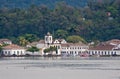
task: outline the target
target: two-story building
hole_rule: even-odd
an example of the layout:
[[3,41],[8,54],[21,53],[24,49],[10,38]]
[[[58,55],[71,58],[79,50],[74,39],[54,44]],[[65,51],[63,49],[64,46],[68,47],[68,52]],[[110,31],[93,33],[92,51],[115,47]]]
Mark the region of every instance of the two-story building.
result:
[[68,43],[66,44],[61,44],[61,53],[64,57],[64,55],[67,56],[65,55],[70,56],[76,56],[80,55],[87,54],[89,48],[90,47],[82,43]]

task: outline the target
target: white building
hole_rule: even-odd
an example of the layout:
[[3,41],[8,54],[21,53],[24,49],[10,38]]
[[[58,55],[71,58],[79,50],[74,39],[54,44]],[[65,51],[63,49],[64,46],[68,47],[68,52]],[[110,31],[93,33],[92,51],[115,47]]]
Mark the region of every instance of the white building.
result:
[[89,52],[87,52],[91,55],[95,55],[104,56],[109,56],[120,55],[120,49],[116,49],[116,46],[107,44],[103,44],[93,47],[91,47],[89,48]]
[[24,55],[25,55],[25,49],[24,48],[14,44],[9,44],[11,45],[8,45],[4,47],[3,46],[2,54],[6,56],[17,55],[17,56]]
[[4,44],[12,44],[12,41],[8,39],[0,39],[0,43],[1,45]]
[[89,48],[90,47],[82,43],[74,43],[76,44],[70,43],[66,43],[68,44],[61,44],[61,54],[64,55],[69,55],[67,56],[71,55],[69,56],[75,56],[80,55],[84,53],[87,53]]
[[64,40],[66,39],[54,39],[56,40],[52,43],[57,44],[65,44],[68,43]]
[[[52,35],[48,32],[46,36],[45,34],[45,39],[40,42],[39,41],[36,45],[36,47],[40,49],[40,55],[47,55],[50,53],[48,52],[49,53],[44,53],[44,50],[50,47],[50,46],[55,47],[57,48],[57,52],[55,51],[52,52],[52,55],[66,55],[66,54],[75,56],[81,54],[82,53],[86,53],[84,52],[88,51],[89,46],[82,43],[74,43],[76,44],[72,43],[68,43],[63,39],[55,39],[54,41]],[[30,46],[29,44],[28,46]]]

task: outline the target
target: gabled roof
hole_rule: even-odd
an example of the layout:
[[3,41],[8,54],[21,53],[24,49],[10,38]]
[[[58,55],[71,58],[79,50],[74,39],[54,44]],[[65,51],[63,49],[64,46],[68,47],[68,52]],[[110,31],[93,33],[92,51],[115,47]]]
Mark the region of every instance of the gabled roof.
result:
[[12,44],[8,45],[2,48],[5,49],[24,49],[24,48],[15,44]]
[[42,44],[46,42],[43,40],[41,40],[37,43],[42,43]]
[[52,42],[55,43],[57,40],[57,43],[63,43],[65,41],[66,43],[65,39],[56,39]]

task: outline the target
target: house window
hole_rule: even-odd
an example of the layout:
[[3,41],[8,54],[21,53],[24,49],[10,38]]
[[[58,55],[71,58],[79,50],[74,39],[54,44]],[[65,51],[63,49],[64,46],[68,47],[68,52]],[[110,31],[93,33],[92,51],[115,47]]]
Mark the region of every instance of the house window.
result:
[[51,42],[51,38],[50,36],[50,40]]
[[92,50],[92,55],[94,55],[94,52]]
[[76,50],[75,53],[76,54],[77,54]]
[[7,54],[7,51],[5,51],[5,54]]
[[105,54],[106,56],[106,52],[105,50]]
[[78,52],[81,53],[81,51]]
[[22,50],[21,52],[21,56],[23,54]]
[[19,51],[17,51],[17,55],[19,55]]
[[60,46],[58,46],[58,49],[60,49]]
[[48,41],[48,37],[47,36],[45,40]]
[[110,52],[108,50],[108,56]]
[[17,51],[14,51],[14,55],[16,52]]
[[8,55],[10,55],[10,51],[8,51]]

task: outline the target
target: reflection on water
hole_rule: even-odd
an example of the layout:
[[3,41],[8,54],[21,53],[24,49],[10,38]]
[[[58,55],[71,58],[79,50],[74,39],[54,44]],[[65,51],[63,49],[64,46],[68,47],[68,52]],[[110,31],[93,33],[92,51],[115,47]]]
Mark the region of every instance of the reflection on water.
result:
[[[8,58],[10,57],[6,57],[4,58],[0,58],[0,61],[4,62],[5,60],[5,63],[3,64],[8,65],[12,65],[18,67],[33,68],[31,67],[46,68],[60,68],[75,69],[79,69],[94,70],[120,70],[120,57],[91,57],[87,58],[73,57],[12,57]],[[7,63],[6,61],[7,59]]]
[[7,60],[120,60],[120,57],[0,57],[0,61]]
[[[74,57],[39,57],[7,57],[3,58],[0,58],[0,78],[3,79],[16,79],[17,76],[17,79],[41,79],[39,78],[48,79],[83,79],[120,79],[120,74],[119,76],[120,70],[120,57],[90,57],[86,58]],[[7,77],[6,75],[7,73]],[[47,77],[46,75],[47,73]],[[33,74],[35,75],[32,75]]]

